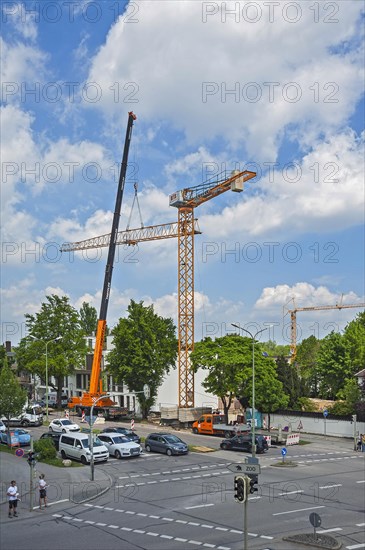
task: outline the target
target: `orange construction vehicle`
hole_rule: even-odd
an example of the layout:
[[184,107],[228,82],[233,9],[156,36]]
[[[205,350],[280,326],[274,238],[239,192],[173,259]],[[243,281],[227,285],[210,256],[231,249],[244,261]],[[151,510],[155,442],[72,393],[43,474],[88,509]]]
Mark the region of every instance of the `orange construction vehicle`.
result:
[[109,246],[100,311],[97,327],[96,339],[91,374],[89,391],[84,393],[79,397],[74,396],[69,399],[68,408],[87,408],[92,407],[97,401],[100,407],[112,407],[117,404],[103,391],[101,375],[101,362],[105,336],[106,324],[106,318],[110,295],[112,275],[118,232],[121,209],[126,176],[129,150],[131,139],[133,123],[136,118],[133,112],[129,112],[123,156],[119,180],[116,200]]
[[200,434],[215,435],[227,437],[231,437],[239,433],[246,432],[250,432],[250,427],[247,425],[242,423],[226,424],[226,417],[224,414],[216,413],[209,413],[201,416],[198,420],[193,423],[192,429],[193,433]]

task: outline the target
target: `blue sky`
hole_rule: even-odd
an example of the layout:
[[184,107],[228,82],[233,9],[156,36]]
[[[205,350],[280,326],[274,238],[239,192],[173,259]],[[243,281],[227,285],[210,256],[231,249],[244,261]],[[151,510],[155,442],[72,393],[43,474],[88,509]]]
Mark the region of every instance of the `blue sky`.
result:
[[[363,1],[269,3],[176,1],[87,2],[3,2],[2,7],[2,288],[2,341],[11,340],[15,345],[24,334],[24,314],[37,312],[48,293],[67,294],[75,308],[87,300],[99,310],[106,255],[59,255],[58,246],[66,241],[76,241],[110,232],[117,182],[116,164],[121,161],[128,111],[137,113],[130,153],[130,167],[125,191],[120,230],[126,229],[133,197],[133,184],[137,182],[144,225],[159,224],[177,220],[177,211],[169,206],[168,194],[185,187],[195,186],[221,169],[252,169],[258,173],[241,194],[228,192],[196,209],[202,235],[196,237],[195,286],[196,338],[226,334],[232,321],[248,328],[274,325],[269,336],[279,343],[289,343],[286,317],[283,325],[283,308],[293,296],[298,307],[336,304],[342,296],[344,305],[364,302],[364,213],[363,140],[364,136]],[[153,304],[160,315],[177,318],[177,241],[166,240],[140,245],[138,249],[119,248],[107,321],[112,327],[125,312],[131,298]],[[298,320],[302,337],[324,337],[332,328],[342,330],[360,309],[301,314]],[[139,227],[139,218],[135,210],[130,227]]]

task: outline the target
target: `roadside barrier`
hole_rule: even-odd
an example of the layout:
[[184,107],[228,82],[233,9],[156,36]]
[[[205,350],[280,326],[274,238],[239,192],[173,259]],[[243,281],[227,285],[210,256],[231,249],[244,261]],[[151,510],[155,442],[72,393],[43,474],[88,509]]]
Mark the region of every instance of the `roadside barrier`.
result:
[[264,436],[264,437],[267,442],[269,447],[271,446],[271,436],[267,435]]
[[287,436],[286,445],[292,445],[299,444],[300,440],[300,436],[297,432],[296,434],[290,434]]

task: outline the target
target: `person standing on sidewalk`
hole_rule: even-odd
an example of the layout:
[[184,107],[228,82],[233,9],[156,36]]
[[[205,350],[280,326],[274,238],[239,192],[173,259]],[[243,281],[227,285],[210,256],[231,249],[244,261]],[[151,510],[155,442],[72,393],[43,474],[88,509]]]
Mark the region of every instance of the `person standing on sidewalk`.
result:
[[12,479],[10,486],[7,491],[8,501],[9,499],[9,518],[18,516],[17,511],[17,504],[19,495],[18,493],[18,489],[16,485],[16,481]]
[[365,434],[363,434],[362,437],[362,452],[365,452]]
[[47,497],[46,488],[48,487],[45,480],[45,476],[46,475],[42,474],[39,477],[39,508],[42,509],[42,499],[44,503],[44,508],[47,507]]

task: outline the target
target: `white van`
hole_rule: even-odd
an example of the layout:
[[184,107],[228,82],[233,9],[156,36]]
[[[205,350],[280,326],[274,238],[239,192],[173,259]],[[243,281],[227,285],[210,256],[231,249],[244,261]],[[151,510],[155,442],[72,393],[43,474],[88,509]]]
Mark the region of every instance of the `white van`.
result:
[[[52,408],[53,406],[53,408],[57,406],[57,393],[49,393],[48,396],[48,406]],[[61,405],[62,407],[66,407],[68,403],[68,397],[66,394],[62,394],[61,397]],[[46,396],[44,396],[44,400],[46,401]]]
[[[11,417],[9,423],[10,426],[20,426],[26,427],[33,426],[41,426],[43,423],[43,413],[38,414],[36,411],[38,408],[30,407],[28,408],[24,408],[23,412],[19,416],[15,417]],[[8,423],[8,419],[4,416],[0,419],[7,425]]]
[[[90,462],[91,458],[91,453],[89,445],[89,435],[81,433],[74,434],[70,433],[66,434],[62,434],[59,441],[59,450],[63,459],[69,458],[81,461],[82,464],[86,464]],[[93,445],[94,462],[108,461],[109,456],[108,449],[101,442],[98,438],[94,438]]]

